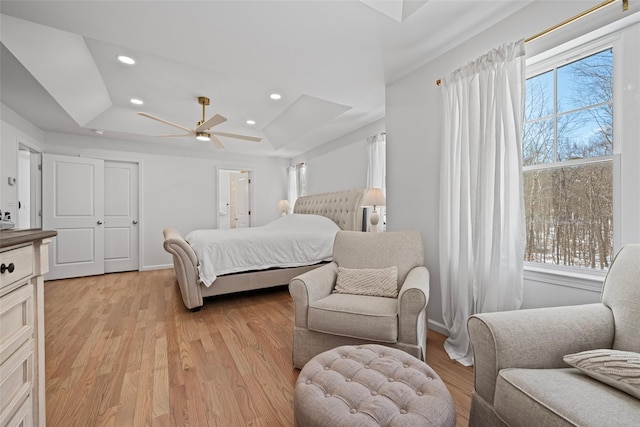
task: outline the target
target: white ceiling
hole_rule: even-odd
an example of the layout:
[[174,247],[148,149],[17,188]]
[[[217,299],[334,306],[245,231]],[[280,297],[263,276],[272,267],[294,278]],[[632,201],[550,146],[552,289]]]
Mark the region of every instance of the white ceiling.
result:
[[[140,110],[192,129],[203,114],[196,98],[204,95],[212,99],[205,116],[220,114],[229,120],[213,130],[263,137],[261,143],[222,138],[228,152],[292,157],[385,117],[385,86],[532,2],[524,1],[389,0],[295,1],[1,1],[0,100],[6,105],[44,131],[96,136],[94,129],[104,130],[104,137],[162,144],[208,144],[192,139],[156,138],[152,135],[182,132],[176,129],[135,114]],[[138,60],[135,66],[127,66],[115,61],[118,54],[125,54]],[[273,101],[267,96],[274,91],[283,95],[281,101]],[[146,101],[141,107],[130,104],[130,97]],[[257,121],[255,125],[246,125],[247,118]]]

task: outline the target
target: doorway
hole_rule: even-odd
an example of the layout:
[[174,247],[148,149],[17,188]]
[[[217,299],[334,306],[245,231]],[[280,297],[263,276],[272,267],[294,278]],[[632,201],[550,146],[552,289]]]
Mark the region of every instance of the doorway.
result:
[[228,229],[247,228],[251,227],[251,193],[252,171],[239,169],[218,169],[218,206],[217,223],[219,229]]
[[23,229],[34,228],[41,228],[41,165],[41,154],[34,151],[20,143],[18,152],[17,193],[18,198],[17,207],[17,213],[13,218],[17,228]]

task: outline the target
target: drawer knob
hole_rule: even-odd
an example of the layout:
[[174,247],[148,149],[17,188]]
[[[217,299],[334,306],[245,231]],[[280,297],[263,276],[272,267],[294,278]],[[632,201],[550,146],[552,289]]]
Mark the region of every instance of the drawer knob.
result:
[[0,274],[4,274],[7,270],[10,274],[11,273],[15,270],[15,266],[14,263],[10,263],[7,267],[7,265],[3,263],[0,266]]

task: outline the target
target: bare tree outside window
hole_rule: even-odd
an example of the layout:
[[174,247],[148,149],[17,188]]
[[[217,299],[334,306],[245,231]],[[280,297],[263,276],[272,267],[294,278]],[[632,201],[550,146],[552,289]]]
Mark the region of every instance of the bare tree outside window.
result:
[[529,78],[526,83],[525,116],[523,148],[524,182],[527,239],[525,253],[525,261],[597,269],[607,269],[611,262],[613,251],[613,62],[613,50],[608,49]]

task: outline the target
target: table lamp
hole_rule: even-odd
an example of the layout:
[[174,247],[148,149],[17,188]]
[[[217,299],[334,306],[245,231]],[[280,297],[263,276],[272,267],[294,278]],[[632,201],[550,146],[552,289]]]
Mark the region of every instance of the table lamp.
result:
[[282,212],[281,216],[285,216],[290,209],[291,208],[290,204],[288,200],[283,199],[278,202],[276,209],[277,210]]
[[386,202],[384,194],[380,188],[370,188],[366,193],[363,200],[363,206],[372,206],[373,208],[369,218],[371,223],[370,232],[378,232],[377,227],[379,220],[379,215],[376,209],[377,206],[385,206]]

